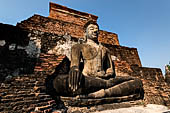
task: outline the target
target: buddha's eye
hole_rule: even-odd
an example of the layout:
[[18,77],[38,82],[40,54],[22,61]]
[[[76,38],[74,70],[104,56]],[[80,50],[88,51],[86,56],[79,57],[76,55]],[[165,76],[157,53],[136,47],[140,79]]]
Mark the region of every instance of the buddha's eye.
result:
[[90,28],[89,30],[94,30],[94,28]]

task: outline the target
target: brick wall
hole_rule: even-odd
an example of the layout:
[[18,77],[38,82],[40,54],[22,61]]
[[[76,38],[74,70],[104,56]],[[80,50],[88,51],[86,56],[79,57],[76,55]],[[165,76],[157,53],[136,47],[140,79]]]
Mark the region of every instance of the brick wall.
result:
[[136,66],[131,66],[125,61],[114,61],[115,67],[115,69],[116,75],[121,76],[126,76],[128,75],[139,78],[141,79],[143,83],[144,93],[144,100],[143,100],[145,104],[158,104],[165,105],[169,107],[170,107],[170,88],[168,84],[166,83],[163,75],[161,69],[157,68],[140,67]]
[[106,48],[107,46],[110,50],[113,60],[122,61],[126,61],[126,64],[127,62],[130,66],[133,65],[138,65],[140,67],[142,66],[138,53],[137,48],[131,48],[123,46],[119,46],[113,45],[115,46],[110,45],[106,45]]
[[6,40],[4,41],[8,42],[8,44],[16,43],[18,45],[25,46],[27,45],[29,40],[27,36],[28,34],[29,33],[24,30],[18,27],[12,25],[4,24],[0,23],[0,31],[1,37],[0,35],[0,40]]
[[134,71],[130,68],[132,67],[125,61],[122,61],[114,60],[113,63],[114,61],[115,72],[117,76],[125,76],[129,75]]
[[[2,46],[0,49],[1,54],[0,55],[0,108],[0,112],[15,112],[19,113],[28,112],[51,112],[58,108],[56,101],[57,97],[52,96],[51,91],[52,93],[52,85],[47,84],[54,76],[50,76],[56,69],[61,71],[59,72],[68,72],[69,68],[69,63],[68,59],[64,56],[57,56],[53,54],[44,54],[39,52],[46,52],[50,49],[56,46],[56,42],[60,39],[58,35],[34,30],[29,31],[23,30],[28,34],[24,36],[22,41],[22,37],[18,37],[22,43],[28,44],[23,46],[22,44],[16,45],[17,42],[10,41],[16,46],[10,50],[9,48],[10,44],[7,46]],[[3,29],[3,34],[4,32],[5,39],[10,39],[10,36],[17,34],[17,32],[13,31],[13,34],[8,35],[8,29]],[[25,43],[25,38],[30,39]],[[13,26],[12,26],[12,28],[18,28]],[[5,40],[7,44],[8,40]],[[38,43],[37,40],[41,40]],[[20,34],[16,36],[21,36]],[[58,66],[60,68],[55,68]],[[47,89],[48,86],[48,91]]]
[[0,103],[0,112],[8,112],[12,113],[15,112],[19,113],[28,112],[26,113],[33,111],[39,107],[43,107],[47,109],[44,110],[51,110],[52,112],[52,108],[56,106],[55,101],[48,95],[43,91],[39,91],[36,89],[40,87],[40,86],[44,87],[43,83],[40,82],[44,80],[44,75],[37,75],[39,76],[31,75],[24,75],[22,76],[14,77],[14,78],[6,83],[0,83],[0,98],[1,96]]
[[97,19],[98,17],[94,15],[83,12],[78,11],[73,9],[68,8],[64,6],[59,5],[54,3],[50,3],[50,9],[49,18],[52,18],[65,21],[65,22],[74,23],[80,25],[84,25],[89,19],[92,20],[97,21]]
[[170,109],[170,88],[165,82],[161,82],[150,80],[142,79],[143,83],[144,91],[145,92],[144,96],[144,100],[145,104],[154,104],[165,105],[169,107]]
[[12,77],[18,75],[16,74],[27,73],[32,73],[34,69],[36,59],[34,58],[29,57],[27,52],[26,51],[22,49],[18,49],[19,46],[25,47],[26,46],[29,44],[29,39],[28,34],[30,34],[26,31],[15,26],[3,24],[0,24],[0,30],[1,38],[0,40],[4,40],[4,42],[5,42],[3,46],[0,46],[0,81],[2,81],[6,79],[8,79]]
[[170,107],[170,88],[167,83],[166,83],[163,75],[161,69],[157,68],[153,68],[143,67],[132,66],[131,69],[133,70],[131,74],[131,76],[134,76],[140,78],[142,80],[145,94],[144,95],[144,100],[145,104],[160,104],[165,105],[169,107]]
[[[38,30],[44,32],[46,32],[59,35],[61,36],[67,34],[71,35],[71,37],[78,38],[82,38],[84,34],[83,29],[83,27],[79,25],[72,23],[65,22],[61,20],[53,19],[45,17],[38,15],[34,15],[28,19],[23,21],[22,22],[17,24],[18,27],[25,29],[34,30]],[[99,40],[103,42],[104,43],[115,45],[119,45],[119,42],[117,34],[101,30],[100,31],[99,36]]]
[[34,74],[29,74],[19,75],[10,79],[0,82],[0,112],[11,112],[9,113],[15,112],[20,113],[27,112],[32,112],[36,111],[36,113],[42,112],[43,113],[48,113],[58,108],[56,102],[58,98],[57,98],[55,94],[54,96],[50,95],[54,91],[52,86],[49,87],[50,84],[46,84],[49,83],[52,77],[51,73],[55,71],[52,71],[56,69],[58,70],[62,70],[63,71],[59,71],[63,73],[68,71],[68,69],[65,69],[67,60],[65,56],[60,56],[45,54],[41,54],[39,60],[36,65]]
[[132,76],[136,76],[137,78],[137,76],[142,78],[146,80],[154,81],[161,82],[165,82],[165,81],[164,77],[160,68],[155,68],[141,67],[132,66],[131,68],[133,71]]

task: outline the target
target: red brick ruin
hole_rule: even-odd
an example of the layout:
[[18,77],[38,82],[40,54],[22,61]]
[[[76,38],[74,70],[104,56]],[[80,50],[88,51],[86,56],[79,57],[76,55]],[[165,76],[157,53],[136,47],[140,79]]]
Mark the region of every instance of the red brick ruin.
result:
[[[88,20],[92,20],[97,21],[98,17],[94,15],[82,12],[65,7],[54,3],[50,3],[50,11],[48,17],[41,16],[36,14],[26,20],[22,21],[15,26],[0,23],[0,43],[6,42],[4,44],[0,44],[0,108],[0,112],[5,112],[10,113],[15,112],[22,113],[37,112],[45,113],[52,112],[53,110],[58,108],[57,95],[56,97],[54,93],[53,88],[50,88],[51,81],[54,77],[51,75],[56,71],[61,71],[67,73],[69,70],[70,61],[67,55],[57,54],[49,54],[47,52],[56,46],[64,44],[69,40],[75,44],[79,38],[83,37],[83,26]],[[121,46],[119,42],[118,35],[114,33],[100,30],[99,41],[103,44],[110,49],[115,68],[116,75],[127,75],[134,76],[139,78],[143,81],[144,89],[144,99],[142,100],[144,104],[158,104],[165,105],[170,107],[170,87],[169,83],[166,83],[163,75],[161,69],[155,68],[142,67],[141,61],[136,48],[132,48]]]

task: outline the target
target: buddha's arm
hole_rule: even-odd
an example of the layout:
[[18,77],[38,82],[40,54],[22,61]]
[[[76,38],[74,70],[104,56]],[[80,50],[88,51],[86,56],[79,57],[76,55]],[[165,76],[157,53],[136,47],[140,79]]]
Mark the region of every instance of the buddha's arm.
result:
[[106,52],[108,60],[107,59],[108,63],[107,61],[108,64],[108,67],[106,71],[106,75],[104,76],[112,76],[114,73],[113,65],[111,57],[110,52],[108,49],[107,52]]
[[81,48],[79,44],[74,45],[71,49],[71,66],[69,67],[74,67],[72,66],[79,68],[80,60],[81,59],[80,56],[81,52]]
[[77,44],[78,45],[74,45],[71,49],[71,63],[69,75],[69,87],[73,93],[79,88],[82,76],[79,70],[79,66],[81,57],[81,45]]
[[109,50],[106,49],[106,52],[105,57],[103,61],[103,64],[105,60],[107,64],[107,66],[105,74],[101,74],[101,76],[98,76],[98,77],[106,79],[113,77],[114,72],[113,65],[111,57]]

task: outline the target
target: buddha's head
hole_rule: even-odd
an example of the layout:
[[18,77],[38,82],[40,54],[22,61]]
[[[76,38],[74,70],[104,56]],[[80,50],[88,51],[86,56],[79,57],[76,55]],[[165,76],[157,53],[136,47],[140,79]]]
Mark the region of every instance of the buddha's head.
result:
[[93,40],[98,40],[99,28],[98,24],[94,21],[89,21],[84,25],[85,37],[85,38]]

